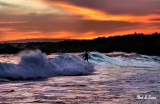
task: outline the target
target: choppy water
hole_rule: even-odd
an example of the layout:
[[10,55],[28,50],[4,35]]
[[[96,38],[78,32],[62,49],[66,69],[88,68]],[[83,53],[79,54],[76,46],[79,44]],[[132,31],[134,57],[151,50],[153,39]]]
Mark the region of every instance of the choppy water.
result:
[[[91,52],[90,54],[91,58],[88,63],[83,61],[82,57],[82,53],[66,54],[62,55],[54,54],[46,56],[39,51],[35,52],[25,53],[24,52],[18,55],[0,55],[0,103],[19,103],[23,104],[30,103],[36,104],[40,103],[51,104],[81,104],[85,103],[106,104],[160,104],[160,57],[156,56],[138,55],[140,54],[119,52],[105,53]],[[144,98],[137,99],[138,95]]]

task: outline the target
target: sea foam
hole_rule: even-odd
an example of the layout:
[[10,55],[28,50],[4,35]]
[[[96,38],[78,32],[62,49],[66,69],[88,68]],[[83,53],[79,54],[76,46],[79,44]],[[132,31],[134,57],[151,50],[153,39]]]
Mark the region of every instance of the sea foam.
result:
[[91,66],[86,62],[78,56],[73,55],[69,54],[65,54],[54,58],[46,58],[46,55],[44,54],[40,51],[34,51],[36,52],[31,52],[27,54],[26,53],[22,53],[21,59],[19,63],[18,64],[4,63],[0,63],[0,78],[4,78],[19,79],[28,79],[39,78],[43,78],[55,76],[65,76],[86,75],[91,74],[94,70],[92,66]]

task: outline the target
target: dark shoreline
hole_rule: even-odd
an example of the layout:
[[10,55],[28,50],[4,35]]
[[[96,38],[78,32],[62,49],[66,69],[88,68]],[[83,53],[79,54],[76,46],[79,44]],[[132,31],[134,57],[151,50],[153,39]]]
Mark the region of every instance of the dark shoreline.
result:
[[101,37],[91,40],[70,40],[58,42],[54,43],[55,42],[37,42],[19,43],[6,43],[0,44],[0,54],[16,54],[24,50],[36,50],[38,49],[45,53],[49,54],[52,53],[62,53],[77,52],[92,51],[96,51],[100,52],[107,53],[115,51],[118,51],[130,53],[132,52],[140,54],[151,55],[160,56],[160,34],[157,33],[148,35],[140,34],[138,34],[134,33],[136,34],[131,34],[127,35],[110,37],[106,38],[105,37]]

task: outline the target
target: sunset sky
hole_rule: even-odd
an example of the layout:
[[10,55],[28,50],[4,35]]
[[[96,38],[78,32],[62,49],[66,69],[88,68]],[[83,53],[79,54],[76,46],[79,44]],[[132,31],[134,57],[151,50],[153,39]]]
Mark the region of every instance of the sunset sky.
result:
[[160,32],[160,0],[0,0],[0,41],[16,40],[21,39],[45,38],[53,38],[76,39],[90,39],[103,36],[123,35],[136,32],[138,33],[142,33],[148,34],[156,32]]

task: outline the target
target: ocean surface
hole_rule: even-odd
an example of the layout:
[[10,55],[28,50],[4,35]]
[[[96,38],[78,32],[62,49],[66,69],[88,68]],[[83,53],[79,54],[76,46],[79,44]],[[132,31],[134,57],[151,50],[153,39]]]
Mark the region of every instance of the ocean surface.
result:
[[160,57],[156,56],[150,56],[133,53],[115,52],[109,53],[89,52],[90,56],[89,63],[83,60],[83,53],[75,53],[55,54],[47,55],[39,51],[26,51],[18,54],[4,54],[0,55],[0,103],[7,104],[38,104],[42,103],[47,104],[107,104],[160,104]]

